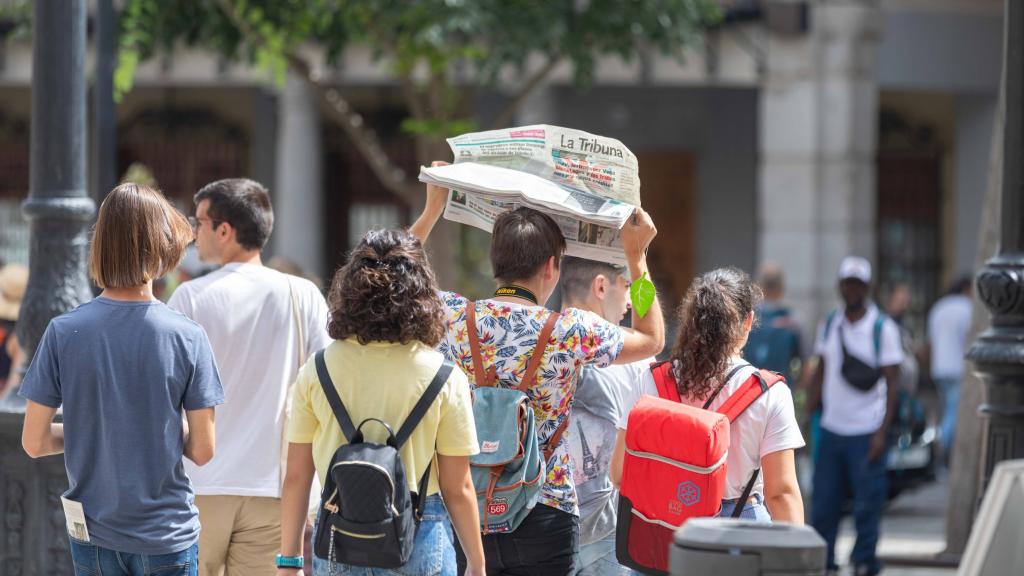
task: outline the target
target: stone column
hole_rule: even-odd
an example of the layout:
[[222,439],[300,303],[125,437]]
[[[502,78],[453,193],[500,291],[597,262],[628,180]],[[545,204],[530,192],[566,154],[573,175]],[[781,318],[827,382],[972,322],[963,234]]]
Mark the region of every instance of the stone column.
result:
[[[276,154],[276,181],[272,189],[275,217],[273,240],[274,252],[299,264],[308,273],[325,279],[324,224],[326,217],[323,213],[322,158],[321,125],[318,101],[312,88],[304,79],[290,74],[279,99],[278,116],[279,127]],[[336,218],[344,215],[329,215]]]
[[874,70],[880,18],[878,7],[851,0],[837,0],[813,5],[809,32],[795,36],[768,33],[768,65],[761,93],[760,112],[759,261],[776,261],[785,268],[787,283],[787,298],[805,327],[806,337],[811,337],[814,325],[836,302],[835,275],[841,258],[851,253],[875,259],[875,161],[877,121],[877,89]]

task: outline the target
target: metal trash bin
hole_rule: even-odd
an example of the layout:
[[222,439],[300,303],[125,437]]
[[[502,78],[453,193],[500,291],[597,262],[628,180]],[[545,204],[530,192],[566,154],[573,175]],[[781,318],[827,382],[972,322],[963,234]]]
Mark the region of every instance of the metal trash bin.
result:
[[720,574],[734,576],[824,576],[826,565],[825,542],[811,527],[785,523],[763,523],[723,518],[693,518],[674,534],[674,544],[670,552],[670,575],[675,576],[699,576]]

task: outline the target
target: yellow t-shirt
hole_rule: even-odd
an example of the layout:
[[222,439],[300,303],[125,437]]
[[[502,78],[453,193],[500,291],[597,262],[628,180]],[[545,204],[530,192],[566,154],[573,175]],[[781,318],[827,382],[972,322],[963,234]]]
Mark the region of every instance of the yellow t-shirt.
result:
[[[352,338],[331,343],[325,350],[325,362],[339,395],[355,426],[368,418],[378,418],[389,424],[396,433],[435,375],[443,360],[442,354],[419,342],[404,344],[377,342],[362,345]],[[420,478],[436,453],[447,456],[470,456],[478,452],[469,383],[463,372],[456,368],[400,452],[410,491],[417,492]],[[287,437],[291,443],[311,443],[316,471],[322,486],[333,454],[346,441],[317,377],[315,362],[312,356],[299,372],[294,388]],[[367,422],[362,428],[365,441],[383,444],[388,433],[378,422]],[[431,470],[428,495],[438,492],[436,463]]]

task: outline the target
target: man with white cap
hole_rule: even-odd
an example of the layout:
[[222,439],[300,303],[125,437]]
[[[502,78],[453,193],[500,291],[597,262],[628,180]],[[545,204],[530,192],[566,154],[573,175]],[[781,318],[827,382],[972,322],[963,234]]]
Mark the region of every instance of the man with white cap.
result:
[[888,382],[897,383],[903,352],[897,325],[882,313],[869,298],[872,265],[864,258],[849,256],[842,261],[839,272],[839,291],[844,307],[829,314],[819,328],[815,351],[820,360],[810,384],[808,410],[812,413],[821,407],[821,431],[813,480],[811,523],[827,542],[827,561],[830,572],[838,569],[835,559],[834,546],[844,503],[852,496],[857,539],[850,557],[855,576],[871,576],[881,570],[876,554],[882,508],[887,496],[886,459],[888,430],[895,414],[896,386],[887,386]]

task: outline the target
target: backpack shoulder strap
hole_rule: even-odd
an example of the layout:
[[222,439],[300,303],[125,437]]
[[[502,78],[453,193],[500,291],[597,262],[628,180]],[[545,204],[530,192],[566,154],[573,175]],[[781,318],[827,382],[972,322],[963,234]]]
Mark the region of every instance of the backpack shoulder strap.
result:
[[[455,366],[450,362],[444,360],[425,391],[409,413],[395,437],[395,450],[401,449],[436,398],[447,381]],[[428,463],[418,484],[417,493],[415,494],[413,512],[417,522],[422,520],[427,490],[429,489],[429,481],[433,460],[433,456]]]
[[486,371],[484,367],[481,353],[476,320],[476,302],[471,300],[466,302],[465,316],[466,314],[467,331],[473,364],[474,375],[474,383],[478,386],[493,386],[495,383],[495,373]]
[[876,363],[880,360],[881,340],[883,327],[887,317],[884,313],[879,312],[877,317],[873,326],[873,341]]
[[741,497],[737,500],[730,518],[739,519],[748,500],[760,473],[760,468],[758,467],[753,472],[748,482],[745,487]]
[[563,434],[570,423],[571,417],[568,413],[561,423],[549,439],[546,447],[543,451],[545,464],[546,466],[561,440]]
[[729,381],[742,369],[751,365],[747,363],[743,363],[734,367],[726,376],[712,394],[705,402],[701,409],[707,410],[723,389],[727,386]]
[[452,363],[444,361],[428,386],[412,409],[401,426],[395,437],[396,449],[401,449],[436,398],[447,381],[454,367]]
[[345,408],[330,376],[324,358],[324,350],[319,350],[315,356],[315,363],[317,371],[318,379],[335,416],[346,439],[350,443],[356,436],[357,432],[349,414]]
[[535,378],[536,374],[544,355],[547,345],[556,323],[560,316],[560,312],[550,312],[540,333],[538,334],[536,346],[524,372],[522,380],[517,389],[525,393],[528,388],[535,383]]
[[832,325],[836,317],[836,310],[832,310],[827,316],[823,330],[822,338],[827,339]]
[[780,374],[761,369],[754,372],[740,387],[736,392],[732,394],[717,411],[726,416],[731,423],[741,415],[771,387],[784,379]]
[[671,373],[672,361],[654,362],[650,367],[659,397],[676,402],[680,402],[681,400],[676,381]]

